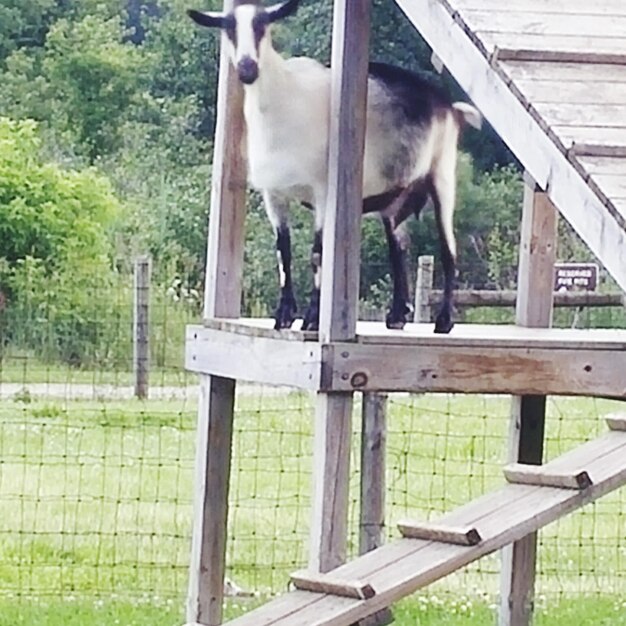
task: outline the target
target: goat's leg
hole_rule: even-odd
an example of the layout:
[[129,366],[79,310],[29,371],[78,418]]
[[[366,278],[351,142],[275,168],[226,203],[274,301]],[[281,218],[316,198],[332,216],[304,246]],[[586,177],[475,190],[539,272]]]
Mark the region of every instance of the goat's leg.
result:
[[317,229],[315,233],[311,254],[311,266],[313,274],[314,285],[312,290],[308,307],[303,320],[302,330],[318,330],[319,326],[320,304],[321,273],[322,253],[322,229]]
[[450,332],[454,324],[452,320],[453,301],[456,273],[456,241],[453,228],[453,216],[455,200],[455,177],[456,153],[451,150],[449,154],[445,154],[433,173],[431,194],[434,204],[436,220],[440,242],[441,258],[444,276],[443,300],[435,321],[435,333],[445,334]]
[[409,291],[406,264],[407,237],[400,227],[395,227],[391,219],[384,217],[382,219],[387,239],[393,283],[393,297],[391,307],[386,317],[387,328],[394,329],[402,329],[410,319],[413,309],[409,300]]
[[288,209],[287,203],[268,193],[264,193],[264,202],[267,214],[271,221],[276,235],[276,248],[280,285],[280,295],[274,316],[276,329],[290,328],[296,316],[297,308],[293,289],[291,267],[291,246],[290,231],[287,219]]

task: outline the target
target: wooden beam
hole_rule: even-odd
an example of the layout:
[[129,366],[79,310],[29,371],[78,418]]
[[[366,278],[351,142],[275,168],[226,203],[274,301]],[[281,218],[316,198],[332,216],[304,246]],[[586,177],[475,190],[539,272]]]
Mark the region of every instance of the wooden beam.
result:
[[583,470],[566,472],[562,471],[558,472],[552,472],[546,471],[542,466],[535,466],[518,463],[514,463],[505,467],[503,471],[505,478],[509,483],[541,486],[557,488],[581,490],[586,489],[592,485],[592,481],[587,472]]
[[[197,432],[196,470],[194,490],[194,517],[187,608],[187,622],[216,626],[222,623],[230,470],[234,409],[235,380],[201,374]],[[204,317],[239,317],[240,311],[243,264],[246,170],[242,146],[244,127],[242,107],[243,97],[242,88],[228,59],[226,36],[222,35],[218,88],[217,114],[213,165],[204,306]],[[233,0],[224,0],[224,10],[232,10]]]
[[607,424],[611,430],[622,431],[626,431],[626,415],[618,415],[616,416],[611,416],[607,418]]
[[[431,323],[431,311],[433,288],[434,266],[434,257],[430,255],[423,255],[418,258],[418,265],[415,292],[414,318],[416,323]],[[443,293],[439,291],[441,299]],[[455,305],[457,295],[455,292]]]
[[375,595],[375,590],[370,584],[359,581],[343,581],[331,575],[323,574],[318,574],[305,571],[291,574],[291,581],[297,589],[318,593],[326,594],[330,594],[342,597],[365,600],[371,598]]
[[546,189],[551,200],[616,280],[622,289],[626,291],[626,233],[623,226],[623,220],[606,208],[602,200],[587,184],[568,156],[547,134],[538,114],[533,115],[529,102],[523,96],[523,90],[516,89],[506,74],[490,56],[490,52],[463,23],[462,12],[456,14],[448,2],[433,2],[429,0],[397,0],[397,3],[413,23],[497,132],[521,161],[541,188]]
[[[319,337],[321,342],[340,340],[352,341],[355,336],[358,300],[360,233],[368,61],[370,0],[336,0],[334,4],[328,181],[329,185],[323,236],[322,275]],[[353,393],[346,392],[338,394],[319,393],[316,406],[313,477],[313,497],[309,565],[309,570],[325,572],[339,565],[346,559],[350,445]]]
[[362,399],[362,428],[360,494],[359,553],[364,554],[381,546],[384,542],[385,517],[386,469],[386,416],[387,398],[386,394],[370,393],[364,393]]
[[[615,307],[624,306],[625,300],[624,293],[609,293],[593,292],[562,291],[553,293],[553,307]],[[455,294],[455,306],[460,307],[515,307],[517,295],[516,290],[457,290]],[[430,306],[435,305],[440,302],[443,296],[442,290],[432,290],[430,300]]]
[[458,545],[471,546],[477,545],[482,539],[478,530],[474,527],[456,528],[437,523],[413,522],[415,521],[399,521],[398,528],[403,537],[411,539],[420,539],[428,541],[436,541]]
[[[552,324],[554,272],[557,237],[557,212],[546,194],[541,192],[527,172],[525,178],[518,274],[518,294],[516,306],[516,323],[526,327],[548,327]],[[530,626],[533,613],[537,534],[530,534],[502,551],[501,589],[499,622],[500,626]],[[536,395],[515,396],[512,400],[509,434],[509,461],[540,465],[543,457],[546,399],[545,395]]]
[[186,342],[185,365],[187,370],[199,373],[211,374],[243,381],[274,385],[283,385],[316,391],[320,389],[320,379],[322,367],[322,346],[316,342],[294,341],[285,340],[271,336],[240,335],[232,331],[194,325],[186,328]]

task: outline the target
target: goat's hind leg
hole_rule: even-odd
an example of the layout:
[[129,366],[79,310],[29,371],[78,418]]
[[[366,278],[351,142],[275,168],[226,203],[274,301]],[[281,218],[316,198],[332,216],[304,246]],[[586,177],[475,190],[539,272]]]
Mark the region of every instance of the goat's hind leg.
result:
[[[454,326],[452,318],[454,293],[456,274],[456,241],[453,226],[453,217],[455,201],[455,188],[456,150],[447,154],[444,154],[433,173],[431,194],[434,205],[436,220],[440,242],[441,258],[444,276],[443,300],[435,321],[435,333],[448,334]],[[449,145],[455,146],[455,142]]]
[[275,197],[268,193],[263,194],[266,211],[274,228],[276,236],[276,248],[280,285],[280,295],[274,316],[276,329],[290,328],[296,317],[297,307],[293,289],[291,269],[291,246],[290,231],[287,218],[288,212],[288,203]]
[[391,307],[386,317],[386,327],[392,329],[402,329],[412,316],[413,308],[409,300],[409,291],[406,264],[406,252],[408,237],[401,227],[396,227],[391,219],[383,217],[382,221],[387,239],[393,283],[393,297]]

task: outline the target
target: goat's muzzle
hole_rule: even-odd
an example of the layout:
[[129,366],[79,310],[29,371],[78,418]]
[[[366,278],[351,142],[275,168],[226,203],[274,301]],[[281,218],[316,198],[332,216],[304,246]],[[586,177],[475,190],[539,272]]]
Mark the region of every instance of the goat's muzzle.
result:
[[259,73],[258,63],[250,57],[246,56],[241,59],[237,65],[237,70],[240,81],[245,84],[249,85],[255,82],[258,77]]

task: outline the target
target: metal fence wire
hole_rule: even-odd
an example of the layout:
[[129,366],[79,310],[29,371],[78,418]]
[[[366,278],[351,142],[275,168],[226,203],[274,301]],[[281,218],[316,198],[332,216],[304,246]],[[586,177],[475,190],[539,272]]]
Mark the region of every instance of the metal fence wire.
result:
[[[89,297],[99,317],[90,321],[97,337],[119,335],[121,344],[99,353],[85,351],[80,363],[46,351],[51,344],[25,340],[28,326],[45,325],[45,319],[26,318],[21,335],[5,323],[0,379],[0,625],[3,608],[74,602],[131,603],[181,612],[186,588],[191,526],[197,393],[196,380],[182,369],[185,324],[197,318],[197,303],[177,286],[152,287],[150,315],[151,363],[149,395],[144,399],[135,398],[132,365],[132,279],[103,294],[96,285]],[[314,397],[280,388],[240,385],[237,394],[227,555],[229,587],[237,611],[245,610],[268,595],[286,590],[289,573],[306,565],[310,501]],[[501,468],[505,460],[510,401],[509,397],[436,394],[394,394],[388,404],[386,536],[396,537],[395,521],[408,516],[432,519],[502,483]],[[622,490],[541,531],[538,574],[538,606],[590,594],[619,601],[626,596],[626,492]],[[553,397],[548,401],[547,459],[601,433],[605,414],[620,411],[620,404],[609,400]],[[423,604],[448,601],[461,613],[466,603],[496,603],[499,561],[493,554],[421,593],[414,601]],[[358,552],[359,404],[355,407],[352,461],[351,557]],[[595,312],[582,311],[578,319],[593,324]],[[622,324],[621,311],[615,314],[615,324]],[[115,329],[100,327],[114,319]]]

